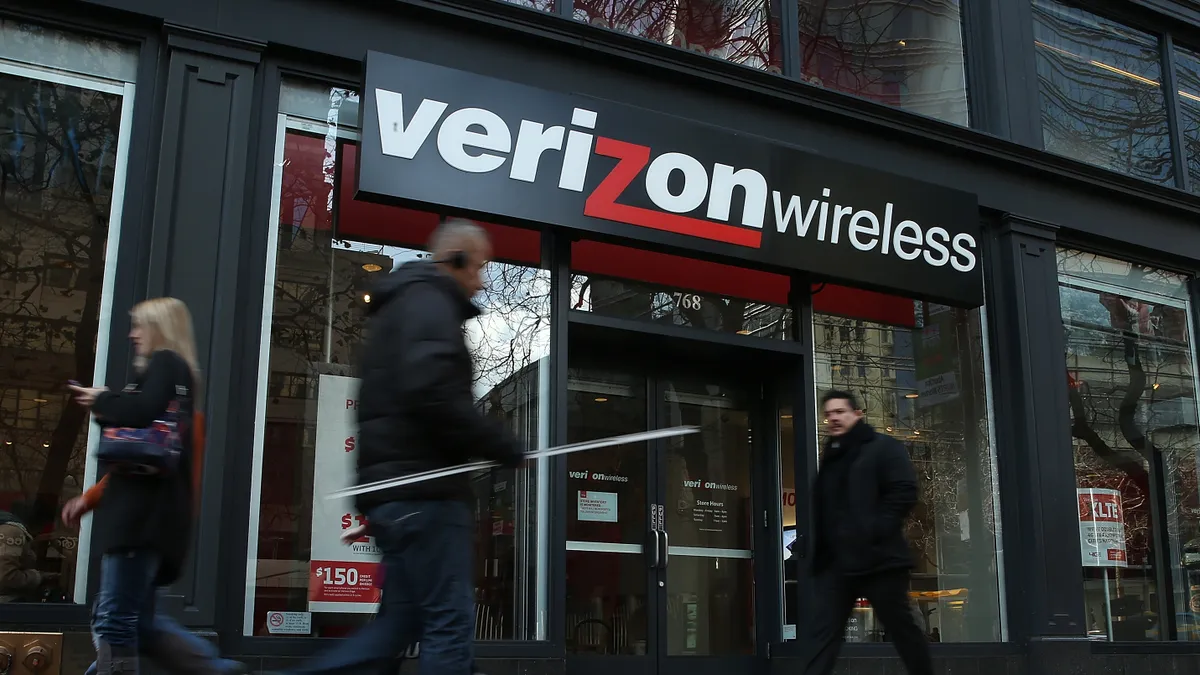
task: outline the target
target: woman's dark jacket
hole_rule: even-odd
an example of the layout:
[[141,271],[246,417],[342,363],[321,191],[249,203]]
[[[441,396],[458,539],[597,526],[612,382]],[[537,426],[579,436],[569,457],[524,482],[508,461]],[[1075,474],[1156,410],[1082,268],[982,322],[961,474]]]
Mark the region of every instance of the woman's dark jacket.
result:
[[109,483],[96,510],[95,532],[106,553],[117,553],[135,550],[150,550],[160,555],[160,566],[156,580],[156,585],[166,585],[177,579],[191,540],[193,385],[192,371],[184,359],[174,352],[161,350],[155,353],[137,379],[122,392],[102,392],[91,407],[101,426],[144,428],[163,417],[172,400],[178,399],[180,405],[179,424],[183,451],[176,472],[150,475],[127,472],[119,466],[110,466]]

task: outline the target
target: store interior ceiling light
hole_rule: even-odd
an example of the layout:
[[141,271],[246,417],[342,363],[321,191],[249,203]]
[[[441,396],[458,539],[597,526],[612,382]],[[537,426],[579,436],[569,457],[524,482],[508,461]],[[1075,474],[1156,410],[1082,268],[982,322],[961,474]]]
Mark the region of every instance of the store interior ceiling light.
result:
[[608,400],[608,398],[604,397],[596,397],[593,401],[601,403],[609,401]]
[[383,269],[380,265],[373,263],[367,263],[362,265],[362,269],[370,273],[381,271]]
[[906,398],[910,399],[914,399],[919,397],[919,393],[913,392],[905,395]]

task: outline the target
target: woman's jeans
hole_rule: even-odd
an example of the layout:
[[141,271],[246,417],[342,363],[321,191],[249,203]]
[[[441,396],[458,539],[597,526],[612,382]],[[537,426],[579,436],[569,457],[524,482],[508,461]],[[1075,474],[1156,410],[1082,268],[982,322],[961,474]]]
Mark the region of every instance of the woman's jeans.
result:
[[223,675],[240,669],[240,663],[219,658],[214,645],[188,632],[174,620],[155,613],[156,588],[154,584],[159,562],[158,555],[150,551],[136,550],[105,555],[102,560],[100,586],[93,610],[92,629],[97,655],[97,662],[88,670],[87,675],[138,675],[138,654],[149,656],[165,669],[181,675]]

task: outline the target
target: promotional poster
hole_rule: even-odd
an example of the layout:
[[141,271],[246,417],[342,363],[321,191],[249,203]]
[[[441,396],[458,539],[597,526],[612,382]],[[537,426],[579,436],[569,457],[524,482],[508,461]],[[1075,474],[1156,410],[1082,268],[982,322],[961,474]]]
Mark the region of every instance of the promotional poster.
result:
[[380,597],[377,581],[381,553],[373,538],[365,536],[349,545],[340,540],[343,531],[365,522],[365,517],[355,509],[353,498],[331,500],[324,498],[331,492],[348,486],[354,481],[357,443],[355,415],[359,382],[356,378],[322,374],[319,381],[314,476],[308,606],[311,612],[375,613]]

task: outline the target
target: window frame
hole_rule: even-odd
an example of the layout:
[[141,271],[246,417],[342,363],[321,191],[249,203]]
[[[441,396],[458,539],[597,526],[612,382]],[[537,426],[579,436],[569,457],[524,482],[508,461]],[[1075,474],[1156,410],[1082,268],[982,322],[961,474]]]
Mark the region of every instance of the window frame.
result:
[[[940,643],[937,647],[940,653],[948,645],[950,649],[959,649],[965,646],[987,645],[992,648],[1010,644],[1011,636],[1008,597],[1010,587],[1006,576],[1003,507],[1004,497],[1001,487],[1001,477],[998,459],[996,408],[993,378],[991,335],[986,302],[973,310],[979,312],[981,374],[983,378],[985,417],[987,424],[987,446],[992,496],[991,509],[995,524],[992,546],[996,569],[996,589],[999,635],[998,640],[986,642],[962,642]],[[810,405],[807,413],[808,437],[797,443],[808,443],[811,450],[802,458],[814,480],[820,466],[821,441],[820,436],[821,422],[817,405]],[[808,371],[812,387],[812,403],[819,402],[823,393],[815,376],[815,368],[818,351],[816,345],[817,312],[811,310],[811,298],[806,316],[808,328],[805,334],[810,340]],[[875,643],[847,643],[851,653],[859,649],[864,654],[887,646]],[[920,298],[904,298],[914,302],[931,302]],[[857,319],[859,324],[867,320]],[[987,293],[985,278],[985,298]]]
[[[1121,262],[1147,266],[1188,277],[1186,296],[1178,297],[1143,289],[1125,287],[1059,270],[1055,260],[1055,296],[1059,294],[1065,281],[1068,286],[1099,293],[1109,293],[1184,310],[1187,314],[1189,341],[1188,351],[1193,365],[1192,375],[1197,415],[1200,415],[1200,370],[1195,369],[1200,352],[1197,342],[1200,319],[1196,311],[1200,304],[1200,270],[1134,254],[1125,253],[1103,244],[1066,237],[1055,241],[1054,256],[1064,250],[1100,256]],[[1175,607],[1177,591],[1171,552],[1172,543],[1168,526],[1165,469],[1160,452],[1146,462],[1150,481],[1152,518],[1150,554],[1153,566],[1159,616],[1167,618],[1161,624],[1158,638],[1132,642],[1105,640],[1095,642],[1095,647],[1103,651],[1160,651],[1165,647],[1175,649],[1194,649],[1200,642],[1183,640],[1178,637],[1178,614],[1185,609]],[[1064,369],[1069,369],[1064,350]],[[1080,565],[1079,574],[1086,568]]]
[[[279,112],[273,116],[276,123],[270,188],[269,223],[267,230],[259,340],[256,352],[254,388],[255,395],[246,540],[243,565],[229,568],[243,575],[244,594],[238,606],[240,617],[239,643],[269,645],[261,653],[310,654],[316,645],[331,639],[309,635],[255,635],[254,628],[258,543],[265,443],[268,430],[267,408],[272,388],[270,358],[273,339],[273,325],[280,231],[281,202],[286,144],[289,131],[358,143],[361,139],[361,129],[348,125],[335,125],[295,113]],[[553,564],[552,516],[539,516],[534,535],[539,541],[536,553],[537,576],[530,593],[535,603],[526,622],[537,637],[482,641],[485,656],[492,648],[504,652],[517,647],[524,654],[554,648],[554,630],[550,619],[557,606],[549,592],[557,574]],[[554,497],[553,464],[545,459],[539,461],[533,483],[539,487],[534,498],[539,506],[538,514],[551,514],[546,506]],[[277,80],[284,87],[288,83],[325,85],[327,80],[285,75]],[[554,284],[553,266],[548,266],[542,243],[542,266]],[[546,410],[540,425],[550,428],[552,411]],[[551,354],[555,339],[551,328]],[[540,377],[548,380],[548,373],[543,372]],[[543,229],[541,235],[544,240],[548,236]]]
[[[1157,37],[1159,49],[1159,65],[1162,75],[1160,85],[1164,92],[1172,167],[1175,174],[1174,180],[1161,186],[1191,194],[1193,189],[1181,124],[1181,105],[1177,77],[1176,50],[1180,48],[1200,52],[1200,26],[1191,26],[1189,30],[1180,28],[1180,22],[1147,7],[1128,2],[1118,6],[1098,0],[1053,0],[1063,5],[1077,8]],[[1033,89],[1034,121],[1037,127],[1036,148],[1045,151],[1041,125],[1041,95],[1035,78]],[[1063,156],[1067,159],[1123,176],[1136,177]],[[1158,184],[1138,179],[1140,183]],[[1118,259],[1129,259],[1118,254]]]
[[[111,353],[115,346],[112,332],[118,268],[121,263],[122,223],[125,212],[137,88],[135,83],[80,74],[65,70],[20,62],[0,56],[0,75],[25,78],[117,96],[121,98],[121,112],[117,129],[117,142],[114,155],[112,192],[109,204],[104,264],[99,304],[92,386],[104,386],[108,379]],[[92,520],[89,516],[80,524],[76,549],[76,560],[84,563],[77,564],[71,600],[75,606],[86,608],[92,569],[91,558]],[[97,482],[98,462],[95,457],[95,449],[99,439],[99,426],[90,418],[87,424],[85,459],[82,490],[87,491]],[[37,602],[20,604],[36,606]]]

